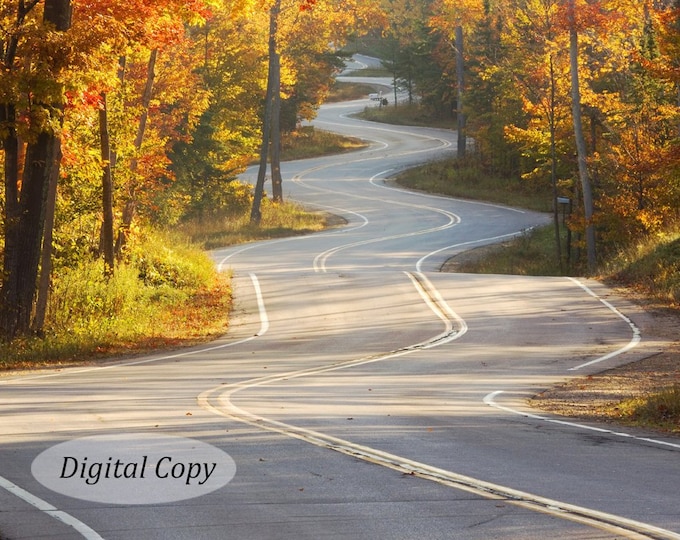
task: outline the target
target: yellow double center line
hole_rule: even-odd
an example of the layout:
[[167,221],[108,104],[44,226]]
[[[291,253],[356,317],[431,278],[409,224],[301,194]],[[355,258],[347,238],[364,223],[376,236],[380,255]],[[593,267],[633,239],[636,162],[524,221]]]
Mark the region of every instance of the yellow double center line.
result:
[[[253,379],[232,385],[223,385],[203,392],[198,398],[198,405],[215,414],[347,455],[397,471],[478,495],[485,498],[496,500],[596,528],[631,539],[651,539],[680,540],[680,534],[637,521],[539,496],[463,475],[329,435],[257,415],[240,408],[232,403],[232,396],[240,391],[297,378],[340,370],[399,357],[421,350],[441,345],[457,339],[467,331],[466,323],[446,303],[436,289],[423,273],[407,273],[420,295],[432,310],[445,324],[445,331],[426,341],[397,350],[340,363]],[[260,307],[264,310],[264,302],[260,300]]]

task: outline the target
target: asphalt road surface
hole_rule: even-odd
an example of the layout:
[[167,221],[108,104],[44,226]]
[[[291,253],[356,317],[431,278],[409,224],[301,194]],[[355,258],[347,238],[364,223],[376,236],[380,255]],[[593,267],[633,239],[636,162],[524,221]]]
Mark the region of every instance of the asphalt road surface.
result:
[[372,144],[362,152],[284,164],[285,196],[345,218],[346,225],[314,235],[246,245],[212,252],[217,265],[234,273],[235,306],[230,334],[209,345],[96,366],[4,376],[0,381],[0,539],[408,539],[680,538],[680,440],[599,425],[583,425],[528,409],[525,399],[555,382],[618,365],[656,352],[661,346],[644,315],[596,282],[573,279],[439,273],[442,262],[457,252],[513,236],[548,220],[548,216],[490,204],[450,199],[396,189],[388,178],[404,167],[453,152],[455,132],[368,124],[347,116],[370,101],[324,107],[315,123],[322,128],[362,137]]

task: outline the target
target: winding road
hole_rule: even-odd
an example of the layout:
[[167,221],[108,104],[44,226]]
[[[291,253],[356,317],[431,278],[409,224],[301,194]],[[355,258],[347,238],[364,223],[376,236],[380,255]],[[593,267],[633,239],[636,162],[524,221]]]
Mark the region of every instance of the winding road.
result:
[[[369,104],[369,100],[324,106],[315,122],[321,128],[362,137],[371,145],[361,152],[283,164],[285,196],[344,218],[346,225],[315,234],[216,250],[212,254],[220,269],[234,273],[235,308],[229,335],[209,345],[96,366],[11,375],[0,379],[0,539],[110,539],[519,539],[680,538],[680,440],[553,417],[528,408],[525,399],[560,380],[605,369],[653,354],[663,347],[643,314],[594,280],[440,273],[442,262],[455,253],[516,235],[548,220],[545,215],[479,202],[458,200],[397,189],[388,179],[400,169],[453,152],[456,133],[441,130],[377,125],[353,119],[348,114]],[[89,467],[97,458],[108,471],[95,478]],[[154,466],[148,466],[157,447],[162,450]],[[209,478],[213,471],[223,474],[218,484]],[[142,469],[156,479],[142,482]],[[189,462],[198,464],[193,478]],[[132,456],[139,450],[139,469]]]

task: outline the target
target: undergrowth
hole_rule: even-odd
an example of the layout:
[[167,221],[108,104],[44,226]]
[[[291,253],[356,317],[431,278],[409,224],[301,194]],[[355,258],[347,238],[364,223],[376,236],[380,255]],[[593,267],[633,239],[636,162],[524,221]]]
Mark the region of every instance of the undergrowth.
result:
[[643,239],[630,246],[620,250],[618,254],[611,259],[603,269],[606,279],[616,284],[621,284],[634,289],[653,300],[658,304],[680,309],[680,226],[675,230]]
[[[200,341],[222,334],[226,331],[231,298],[227,276],[217,274],[213,263],[205,253],[177,235],[154,233],[135,241],[126,260],[118,264],[113,276],[105,276],[103,262],[96,260],[82,261],[77,266],[60,268],[53,276],[52,290],[43,335],[14,340],[10,343],[0,343],[0,369],[52,366],[90,360],[98,356],[140,352],[159,346],[173,346]],[[208,309],[217,303],[220,309]]]
[[296,160],[335,154],[339,154],[364,148],[367,144],[356,138],[347,137],[332,133],[327,131],[316,129],[312,126],[305,126],[282,137],[281,154],[283,160]]
[[641,426],[648,426],[653,425],[658,428],[673,433],[680,433],[680,385],[675,385],[659,392],[626,400],[616,405],[616,413],[620,419],[632,425]]
[[259,225],[251,224],[249,213],[218,215],[207,219],[184,222],[179,229],[194,243],[205,249],[212,249],[254,241],[306,234],[320,231],[327,227],[327,215],[308,211],[298,204],[290,202],[275,203],[265,198],[262,202],[262,218]]
[[404,187],[455,197],[480,200],[539,211],[550,211],[552,196],[547,186],[537,185],[534,181],[505,177],[484,169],[475,158],[465,160],[452,159],[428,163],[405,171],[397,177],[397,182]]

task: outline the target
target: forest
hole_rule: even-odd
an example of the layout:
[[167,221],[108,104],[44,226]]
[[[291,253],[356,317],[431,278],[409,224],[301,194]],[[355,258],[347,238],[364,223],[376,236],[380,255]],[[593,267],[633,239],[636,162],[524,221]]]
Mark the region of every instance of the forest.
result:
[[[476,158],[484,168],[531,188],[551,190],[556,226],[561,205],[569,203],[569,225],[589,273],[615,249],[644,237],[677,231],[680,204],[680,8],[671,0],[386,0],[374,3],[349,0],[2,0],[0,4],[0,161],[2,165],[0,335],[5,342],[44,332],[56,324],[58,313],[78,309],[57,295],[72,279],[109,281],[130,271],[156,289],[178,272],[162,260],[153,260],[143,242],[153,230],[169,230],[188,220],[202,221],[250,210],[253,221],[259,220],[259,199],[267,194],[236,181],[248,164],[270,158],[274,169],[282,132],[294,132],[326,99],[345,57],[360,43],[370,46],[424,114],[449,119],[469,143],[459,148],[460,159]],[[116,310],[114,304],[88,292],[91,310]]]

